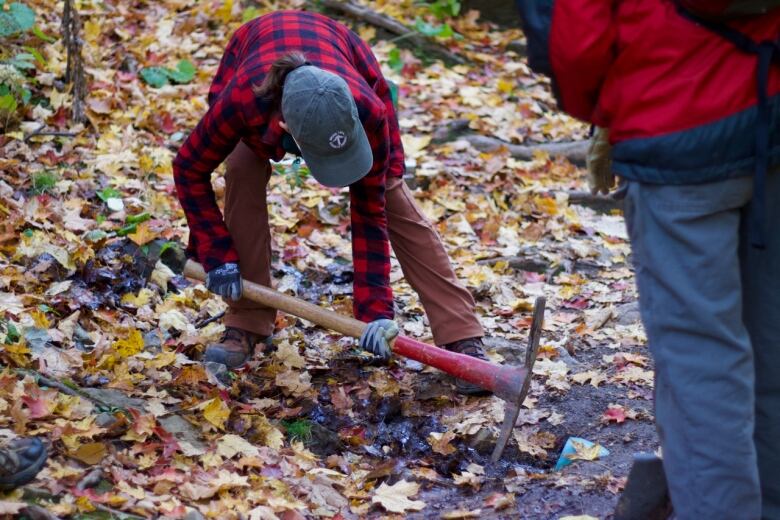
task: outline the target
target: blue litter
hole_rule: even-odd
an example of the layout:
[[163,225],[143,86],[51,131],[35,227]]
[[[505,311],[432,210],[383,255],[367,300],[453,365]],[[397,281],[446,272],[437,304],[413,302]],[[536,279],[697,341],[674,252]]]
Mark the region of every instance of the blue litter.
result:
[[[567,456],[576,454],[576,450],[574,442],[576,442],[587,448],[593,447],[596,444],[586,439],[575,437],[568,438],[554,469],[555,471],[559,471],[568,465],[572,463],[572,460]],[[608,456],[610,452],[602,446],[599,452],[599,459]]]

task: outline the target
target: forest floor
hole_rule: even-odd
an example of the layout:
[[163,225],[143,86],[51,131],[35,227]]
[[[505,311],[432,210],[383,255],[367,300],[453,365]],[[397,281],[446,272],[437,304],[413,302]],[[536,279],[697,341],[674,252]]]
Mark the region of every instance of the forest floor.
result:
[[[59,518],[373,518],[610,518],[635,452],[658,449],[652,414],[652,365],[638,314],[629,247],[620,210],[598,211],[570,201],[569,194],[586,190],[582,168],[540,152],[528,160],[513,158],[506,147],[480,153],[468,140],[444,131],[452,121],[467,120],[468,132],[522,145],[586,139],[587,128],[556,111],[548,81],[528,70],[519,31],[482,24],[474,11],[438,21],[428,8],[409,2],[368,2],[372,8],[411,24],[418,15],[435,28],[446,24],[460,36],[437,40],[467,62],[451,67],[415,54],[369,24],[342,19],[372,45],[387,74],[400,86],[399,118],[416,201],[440,231],[461,281],[474,293],[492,361],[517,364],[523,358],[534,298],[547,297],[545,325],[531,389],[502,462],[488,461],[505,408],[500,398],[461,398],[443,373],[400,358],[382,367],[357,350],[355,342],[280,313],[274,338],[246,373],[231,374],[199,362],[205,346],[223,331],[219,320],[203,323],[225,310],[222,301],[174,272],[188,231],[175,195],[170,163],[176,151],[206,109],[205,93],[229,37],[242,21],[284,4],[268,2],[257,8],[230,1],[103,2],[77,1],[82,18],[87,91],[85,125],[69,123],[71,96],[61,83],[67,58],[62,43],[26,33],[9,39],[9,49],[34,48],[42,58],[23,72],[33,97],[17,124],[0,135],[0,364],[0,438],[38,434],[50,443],[50,463],[28,487],[0,496],[0,515],[17,513],[32,502]],[[352,313],[348,192],[323,188],[288,160],[276,165],[267,196],[274,241],[275,288],[346,314]],[[432,341],[422,306],[393,259],[392,279],[398,319],[405,335]],[[44,34],[58,35],[61,14],[52,0],[29,0]],[[579,445],[571,465],[555,470],[560,451],[570,437],[588,439],[610,452]],[[224,191],[220,171],[214,177],[216,192]]]

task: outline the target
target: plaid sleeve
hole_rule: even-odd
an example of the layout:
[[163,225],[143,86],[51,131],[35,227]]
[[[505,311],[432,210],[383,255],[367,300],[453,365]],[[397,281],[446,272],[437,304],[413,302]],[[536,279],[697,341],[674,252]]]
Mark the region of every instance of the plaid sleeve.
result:
[[367,323],[380,318],[394,319],[392,292],[389,281],[390,267],[390,256],[385,205],[385,186],[388,157],[388,130],[386,124],[382,124],[378,132],[367,131],[374,156],[374,165],[367,176],[350,186],[353,261],[354,265],[354,277],[353,288],[354,294],[353,311],[356,318]]
[[227,262],[238,262],[238,256],[216,201],[210,178],[212,172],[232,151],[241,138],[240,132],[244,126],[242,105],[238,88],[229,83],[224,89],[180,149],[173,163],[173,171],[177,195],[186,217],[190,230],[190,238],[187,253],[201,262],[207,271]]
[[381,68],[369,46],[357,35],[353,31],[348,31],[354,57],[353,61],[357,70],[385,105],[385,112],[389,129],[390,155],[388,169],[386,173],[387,177],[402,177],[405,172],[404,153],[397,116],[388,84],[381,72]]

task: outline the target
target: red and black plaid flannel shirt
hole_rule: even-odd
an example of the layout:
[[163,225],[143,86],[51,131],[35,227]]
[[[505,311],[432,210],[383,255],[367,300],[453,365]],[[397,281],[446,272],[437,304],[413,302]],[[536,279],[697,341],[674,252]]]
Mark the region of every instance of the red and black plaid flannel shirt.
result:
[[279,125],[280,113],[272,110],[268,102],[253,93],[252,85],[260,85],[274,60],[292,51],[302,51],[311,64],[337,74],[346,81],[355,99],[360,118],[372,147],[374,163],[368,175],[350,186],[351,223],[354,270],[354,317],[367,322],[380,318],[393,318],[392,292],[389,283],[390,262],[385,201],[385,182],[387,177],[401,177],[404,172],[403,148],[389,88],[369,46],[345,26],[319,14],[299,11],[279,11],[255,19],[238,29],[229,43],[209,92],[210,108],[178,152],[173,168],[178,197],[185,212],[190,229],[188,252],[202,263],[207,271],[226,262],[238,262],[238,256],[215,199],[210,180],[211,173],[230,153],[239,141],[243,141],[261,158],[278,161],[285,155],[281,142],[284,132]]

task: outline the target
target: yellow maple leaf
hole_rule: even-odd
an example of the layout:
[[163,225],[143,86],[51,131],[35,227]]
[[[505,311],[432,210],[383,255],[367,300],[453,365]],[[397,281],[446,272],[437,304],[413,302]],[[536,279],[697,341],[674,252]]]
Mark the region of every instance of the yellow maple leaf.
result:
[[176,358],[176,351],[167,351],[159,354],[153,359],[146,362],[146,365],[153,368],[160,369],[171,364],[175,362]]
[[206,403],[203,409],[203,415],[208,422],[219,429],[224,430],[224,426],[226,421],[230,415],[230,409],[224,401],[220,397],[215,397]]
[[136,231],[127,235],[127,237],[139,246],[142,246],[157,238],[158,233],[152,229],[150,220],[137,224]]
[[127,293],[122,296],[121,301],[122,305],[127,305],[138,308],[145,306],[149,303],[154,293],[150,289],[146,288],[142,288],[137,295],[131,293]]
[[48,329],[51,325],[45,313],[38,309],[35,309],[30,312],[30,316],[31,316],[36,327],[43,329]]
[[514,89],[514,83],[510,81],[502,79],[498,79],[497,86],[498,90],[506,94],[510,94]]
[[115,352],[122,358],[126,358],[137,354],[143,350],[144,345],[144,341],[140,331],[136,329],[131,330],[126,338],[120,339],[114,342],[113,347]]
[[233,0],[225,0],[221,6],[215,11],[215,15],[225,24],[227,24],[232,20],[232,16]]
[[30,361],[29,357],[30,353],[30,349],[22,342],[12,344],[0,345],[0,353],[9,358],[16,366],[25,367],[29,365]]
[[575,453],[567,455],[565,456],[571,460],[583,460],[590,461],[597,460],[600,456],[602,448],[599,444],[594,444],[589,447],[583,443],[572,440],[572,444],[575,449]]
[[81,496],[77,498],[75,502],[77,507],[80,512],[85,513],[94,511],[96,509],[89,498],[86,496]]

